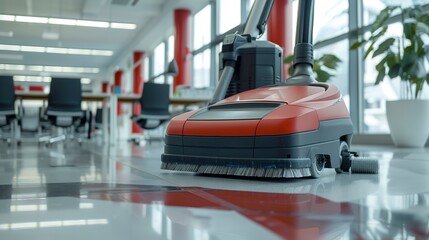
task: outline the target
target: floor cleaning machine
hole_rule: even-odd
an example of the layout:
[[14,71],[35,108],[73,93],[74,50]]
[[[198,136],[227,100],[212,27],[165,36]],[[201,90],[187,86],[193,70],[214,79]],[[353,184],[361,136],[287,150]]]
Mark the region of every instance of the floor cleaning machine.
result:
[[377,161],[367,161],[363,164],[358,164],[357,158],[349,150],[353,132],[353,128],[349,113],[337,87],[331,84],[316,82],[313,72],[313,48],[312,41],[314,0],[300,0],[298,12],[296,43],[294,51],[294,75],[283,82],[283,55],[280,47],[270,42],[256,40],[264,31],[274,0],[256,0],[249,15],[242,34],[227,35],[223,41],[219,66],[220,78],[212,100],[207,107],[176,116],[170,121],[165,138],[165,149],[161,157],[163,169],[211,174],[277,178],[297,178],[310,176],[315,178],[320,177],[324,168],[334,168],[338,174],[345,171],[374,173],[378,171]]

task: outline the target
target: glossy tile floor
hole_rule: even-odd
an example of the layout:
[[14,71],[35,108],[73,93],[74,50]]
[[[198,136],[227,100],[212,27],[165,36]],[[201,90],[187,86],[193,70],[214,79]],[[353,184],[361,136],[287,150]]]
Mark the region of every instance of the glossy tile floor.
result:
[[162,142],[154,142],[145,146],[137,146],[125,143],[116,147],[108,147],[94,143],[85,143],[81,146],[70,144],[57,144],[48,148],[24,142],[20,147],[0,143],[0,239],[196,239],[200,240],[227,239],[423,239],[429,239],[429,149],[397,149],[389,147],[363,146],[353,146],[353,150],[379,158],[380,174],[337,174],[331,169],[326,169],[320,179],[288,179],[280,180],[213,176],[160,170],[160,156],[163,146]]

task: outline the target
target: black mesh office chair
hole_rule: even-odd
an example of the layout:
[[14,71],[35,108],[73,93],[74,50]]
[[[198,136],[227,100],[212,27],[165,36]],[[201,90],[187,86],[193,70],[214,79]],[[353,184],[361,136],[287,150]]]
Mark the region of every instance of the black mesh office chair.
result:
[[11,126],[11,137],[6,138],[2,136],[1,139],[5,140],[9,142],[14,138],[14,131],[17,127],[14,120],[16,120],[15,105],[15,98],[16,98],[14,90],[14,84],[12,76],[0,76],[0,128],[7,126]]
[[144,83],[143,92],[141,98],[140,97],[141,112],[139,115],[135,115],[131,118],[142,128],[148,130],[157,128],[165,122],[169,120],[171,116],[169,110],[169,91],[170,86],[167,84],[161,84],[146,82],[148,83]]
[[[82,116],[83,118],[83,112],[81,108],[82,95],[81,84],[80,79],[70,78],[52,78],[50,85],[50,91],[48,97],[48,105],[46,111],[46,115],[51,124],[59,128],[65,129],[69,128],[73,128],[79,121]],[[66,135],[62,134],[52,138],[47,143],[51,143],[64,140],[66,139]]]

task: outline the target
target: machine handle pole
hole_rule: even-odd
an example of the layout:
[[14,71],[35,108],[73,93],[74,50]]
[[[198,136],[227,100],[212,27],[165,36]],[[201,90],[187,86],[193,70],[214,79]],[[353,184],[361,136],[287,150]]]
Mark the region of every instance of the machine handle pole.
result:
[[309,85],[317,82],[314,77],[313,66],[313,29],[314,7],[314,0],[300,0],[298,8],[298,15],[297,28],[296,43],[294,49],[294,57],[293,61],[294,73],[290,78],[286,80],[286,85]]
[[297,28],[296,43],[307,43],[312,44],[313,42],[313,29],[314,7],[314,0],[300,0],[299,3],[298,11],[299,11],[297,24]]
[[209,105],[211,105],[219,101],[224,99],[235,70],[234,71],[235,62],[230,61],[230,64],[226,65],[223,69],[220,77],[218,85],[214,94],[211,101],[210,101]]
[[249,14],[244,28],[243,35],[245,34],[249,35],[253,38],[256,38],[260,36],[264,33],[267,23],[274,1],[275,0],[256,0],[253,5]]

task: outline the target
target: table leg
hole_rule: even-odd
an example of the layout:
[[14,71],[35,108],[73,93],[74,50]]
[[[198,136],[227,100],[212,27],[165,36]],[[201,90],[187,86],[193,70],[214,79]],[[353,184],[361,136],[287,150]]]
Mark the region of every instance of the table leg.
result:
[[118,128],[117,123],[117,96],[115,95],[111,95],[110,98],[110,139],[110,143],[111,145],[115,145],[117,138],[117,132]]
[[108,108],[110,97],[106,97],[104,100],[103,104],[102,117],[103,141],[104,143],[108,143],[109,141],[109,127],[108,129],[109,123],[109,116],[108,114],[109,108]]

